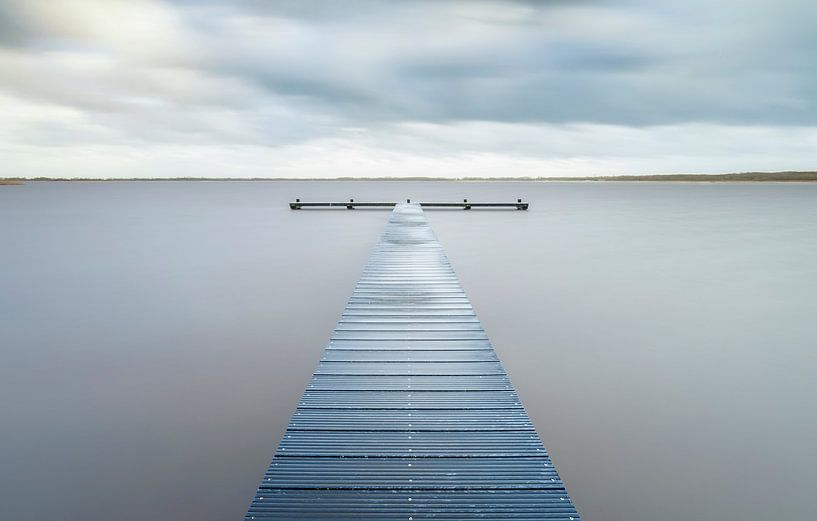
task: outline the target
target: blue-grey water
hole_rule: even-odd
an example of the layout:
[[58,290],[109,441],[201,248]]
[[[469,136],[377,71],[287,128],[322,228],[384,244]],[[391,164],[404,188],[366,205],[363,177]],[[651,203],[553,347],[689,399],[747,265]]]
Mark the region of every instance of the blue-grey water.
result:
[[33,182],[18,186],[0,186],[0,520],[240,520],[388,215],[383,210],[291,212],[285,204],[290,198],[321,199],[531,200],[531,211],[428,211],[428,216],[584,518],[590,521],[816,519],[817,503],[817,184],[780,184],[343,182]]

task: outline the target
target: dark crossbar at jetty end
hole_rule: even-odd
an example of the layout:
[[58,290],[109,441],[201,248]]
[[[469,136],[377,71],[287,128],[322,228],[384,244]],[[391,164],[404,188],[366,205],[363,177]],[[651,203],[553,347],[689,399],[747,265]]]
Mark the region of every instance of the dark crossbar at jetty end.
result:
[[[515,202],[469,202],[466,198],[461,202],[416,202],[415,204],[423,208],[460,208],[465,210],[469,210],[473,208],[503,208],[521,210],[527,210],[530,204],[519,199]],[[392,208],[401,203],[389,202],[362,202],[351,199],[347,201],[317,202],[305,202],[298,199],[289,203],[290,209],[297,210],[308,208],[345,208],[351,210],[357,207],[369,207]],[[408,199],[405,203],[412,203]]]
[[427,222],[419,204],[396,204],[382,235],[336,327],[246,515],[246,520],[462,520],[579,520],[579,515],[438,241]]

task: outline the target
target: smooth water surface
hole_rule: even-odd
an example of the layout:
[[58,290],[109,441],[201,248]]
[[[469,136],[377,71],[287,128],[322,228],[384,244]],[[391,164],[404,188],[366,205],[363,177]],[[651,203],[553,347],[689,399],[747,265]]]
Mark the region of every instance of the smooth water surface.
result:
[[814,519],[817,515],[817,407],[817,185],[775,184],[348,182],[50,182],[0,187],[0,520],[240,520],[388,215],[384,210],[288,210],[289,199],[428,200],[531,200],[531,211],[427,211],[432,224],[585,520],[592,521]]

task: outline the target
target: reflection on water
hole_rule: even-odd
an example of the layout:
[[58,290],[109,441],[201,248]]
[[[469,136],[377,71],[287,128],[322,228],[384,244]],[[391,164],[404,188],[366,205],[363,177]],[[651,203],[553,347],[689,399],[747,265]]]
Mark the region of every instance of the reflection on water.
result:
[[430,220],[584,517],[589,520],[813,519],[817,424],[814,413],[817,331],[817,185],[375,182],[37,183],[0,188],[0,503],[4,519],[172,519],[209,520],[240,519],[388,215],[383,210],[289,211],[288,199],[485,200],[530,199],[531,211],[428,211]]

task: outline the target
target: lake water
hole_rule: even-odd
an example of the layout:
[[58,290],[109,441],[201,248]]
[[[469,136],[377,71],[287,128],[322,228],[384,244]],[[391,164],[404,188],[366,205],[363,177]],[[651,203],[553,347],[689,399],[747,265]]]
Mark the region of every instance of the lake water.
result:
[[219,520],[241,519],[327,340],[386,221],[386,210],[289,211],[289,199],[426,200],[531,200],[531,211],[426,211],[433,226],[584,518],[589,521],[816,519],[817,507],[817,184],[503,183],[407,182],[36,182],[0,188],[0,518],[6,520]]

